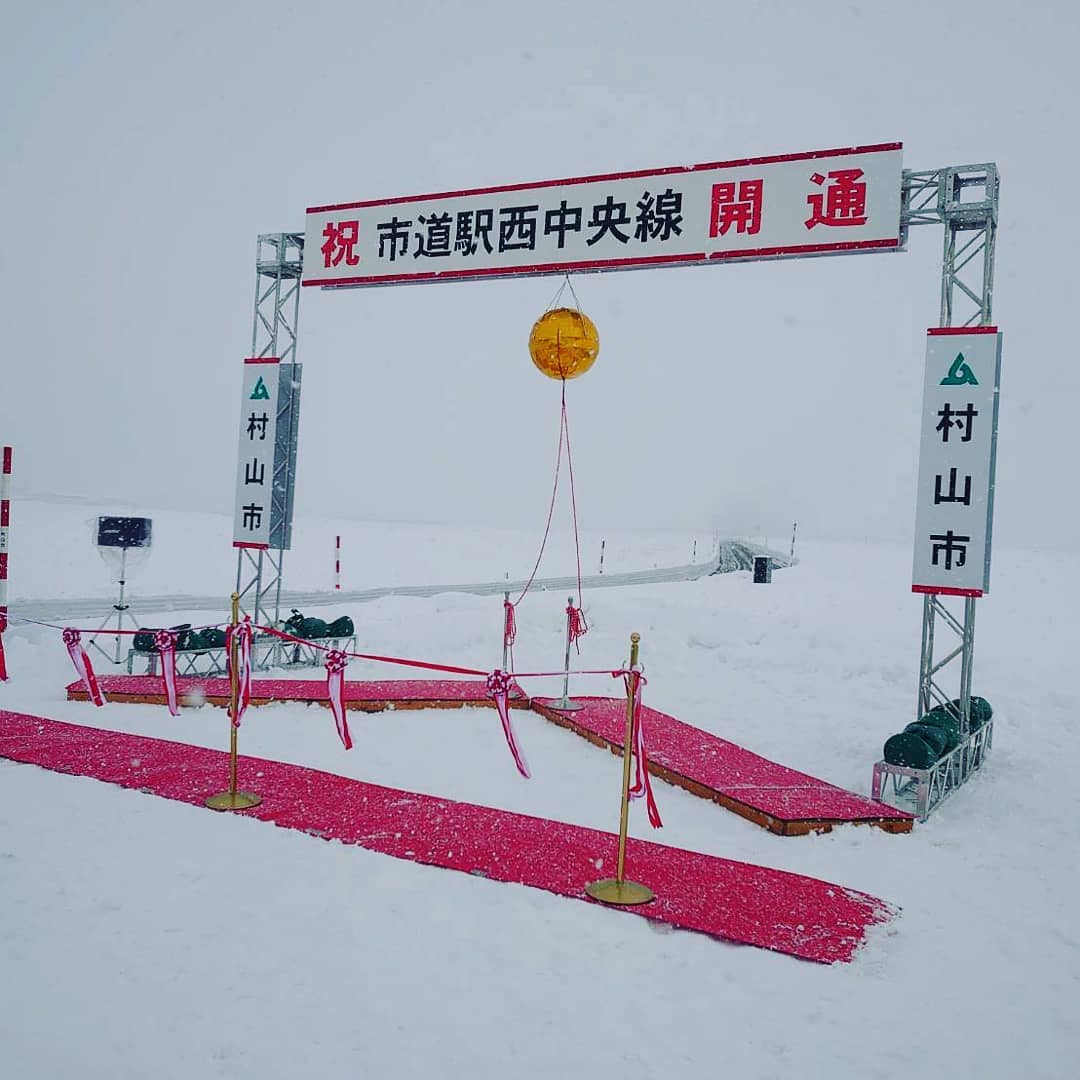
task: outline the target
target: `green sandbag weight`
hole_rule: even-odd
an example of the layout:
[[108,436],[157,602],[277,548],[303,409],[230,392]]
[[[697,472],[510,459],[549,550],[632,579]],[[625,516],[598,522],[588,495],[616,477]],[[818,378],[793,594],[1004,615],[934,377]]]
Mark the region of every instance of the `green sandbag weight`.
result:
[[890,737],[884,744],[883,753],[884,760],[890,764],[922,769],[930,769],[937,759],[932,747],[919,735],[906,731]]
[[942,727],[920,721],[916,721],[906,726],[905,732],[916,734],[926,742],[932,749],[937,760],[948,751],[949,736]]
[[[993,710],[990,704],[986,699],[972,695],[969,700],[969,714],[970,730],[974,732],[993,717]],[[950,703],[959,713],[960,707],[960,701],[957,699]]]
[[947,708],[938,706],[921,718],[920,722],[929,724],[943,731],[947,736],[946,752],[953,750],[959,745],[961,738],[959,719]]

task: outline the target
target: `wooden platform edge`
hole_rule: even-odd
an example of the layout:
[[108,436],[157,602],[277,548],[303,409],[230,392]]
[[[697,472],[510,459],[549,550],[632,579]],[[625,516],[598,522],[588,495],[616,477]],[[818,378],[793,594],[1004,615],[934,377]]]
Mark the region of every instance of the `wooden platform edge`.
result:
[[[838,825],[868,825],[892,834],[911,833],[914,823],[914,818],[876,817],[869,815],[859,818],[832,819],[780,818],[650,760],[648,769],[651,775],[709,801],[779,836],[796,836],[831,832]],[[494,707],[494,701],[486,697],[463,700],[413,698],[397,700],[382,699],[345,701],[345,710],[370,712],[428,709],[453,709],[469,707]],[[622,747],[573,721],[572,714],[566,714],[526,697],[509,699],[510,708],[534,711],[545,719],[618,756],[622,756]],[[166,705],[165,694],[130,694],[111,692],[106,697],[111,702]],[[226,708],[229,699],[222,695],[193,696],[181,693],[180,704],[196,708],[203,703]],[[89,695],[84,688],[67,689],[67,700],[89,701]],[[280,703],[280,698],[251,698],[251,706]],[[330,707],[327,699],[298,700],[294,703]]]
[[[877,817],[870,815],[855,819],[809,819],[803,818],[781,819],[693,779],[650,760],[649,765],[650,774],[701,798],[714,802],[735,814],[777,835],[791,836],[830,832],[838,825],[868,825],[893,834],[910,833],[913,827],[914,818]],[[532,709],[547,720],[574,733],[601,748],[606,748],[616,756],[622,756],[622,747],[594,732],[575,723],[572,714],[563,713],[533,700]]]
[[[449,709],[472,707],[494,707],[494,702],[488,697],[472,699],[425,699],[421,698],[395,699],[347,700],[343,703],[347,711],[373,712],[424,709],[428,708]],[[167,705],[165,694],[112,692],[105,693],[107,701],[113,703]],[[226,708],[230,702],[227,696],[214,694],[194,696],[190,693],[180,693],[179,704],[193,709],[205,704]],[[330,708],[329,699],[298,699],[290,699],[287,703]],[[68,689],[67,700],[88,702],[91,698],[85,689]],[[249,703],[251,707],[283,703],[281,698],[253,697]],[[529,710],[532,704],[528,698],[511,698],[508,704],[511,709]]]

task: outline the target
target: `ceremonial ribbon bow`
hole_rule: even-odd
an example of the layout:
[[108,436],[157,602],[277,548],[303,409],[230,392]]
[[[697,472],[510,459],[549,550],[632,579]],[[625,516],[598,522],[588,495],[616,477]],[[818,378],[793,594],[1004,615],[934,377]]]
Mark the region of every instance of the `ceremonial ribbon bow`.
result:
[[351,749],[353,745],[346,718],[343,701],[343,691],[344,673],[348,660],[345,652],[334,649],[328,649],[324,663],[327,673],[328,696],[339,736],[346,750]]
[[526,761],[517,744],[510,719],[508,707],[508,696],[513,684],[511,676],[497,668],[487,679],[486,684],[488,692],[495,702],[507,743],[519,772],[524,778],[530,778],[530,772]]
[[155,632],[154,643],[161,657],[162,673],[166,690],[167,704],[171,715],[178,716],[179,712],[177,701],[176,668],[176,634],[168,630],[160,629]]
[[614,677],[623,677],[628,696],[632,696],[633,702],[632,739],[632,747],[635,760],[635,779],[628,792],[630,800],[645,796],[650,825],[654,828],[662,828],[662,823],[653,793],[649,771],[642,717],[642,686],[646,680],[639,665],[632,669],[612,673]]
[[85,685],[91,701],[97,706],[103,706],[104,700],[96,676],[89,658],[81,643],[81,634],[77,629],[67,628],[63,630],[63,639],[76,670]]
[[251,699],[252,663],[252,650],[253,634],[250,616],[245,616],[244,621],[234,626],[230,625],[226,631],[226,653],[231,679],[232,673],[232,643],[235,636],[237,647],[237,670],[236,674],[238,689],[236,712],[232,719],[234,726],[238,728]]

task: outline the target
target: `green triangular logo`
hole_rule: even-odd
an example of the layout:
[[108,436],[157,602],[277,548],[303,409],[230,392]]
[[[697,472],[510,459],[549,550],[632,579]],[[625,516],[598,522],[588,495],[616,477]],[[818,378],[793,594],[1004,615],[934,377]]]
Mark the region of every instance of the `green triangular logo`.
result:
[[963,353],[958,353],[945,378],[941,380],[940,385],[946,386],[979,385],[974,373],[965,360]]
[[259,377],[249,400],[270,400],[270,395],[261,375]]

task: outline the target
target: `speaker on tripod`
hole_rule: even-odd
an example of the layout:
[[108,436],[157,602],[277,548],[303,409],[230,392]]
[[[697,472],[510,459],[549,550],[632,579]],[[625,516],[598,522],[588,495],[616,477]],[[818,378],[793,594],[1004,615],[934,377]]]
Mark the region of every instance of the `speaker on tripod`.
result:
[[[107,614],[96,632],[90,639],[90,643],[115,664],[121,663],[122,639],[121,631],[126,619],[134,630],[138,625],[127,615],[128,607],[125,597],[126,580],[129,566],[129,551],[147,555],[151,546],[152,522],[150,518],[101,516],[97,519],[96,546],[103,559],[118,570],[119,595],[111,613]],[[114,652],[112,656],[97,643],[96,639],[115,618]]]

